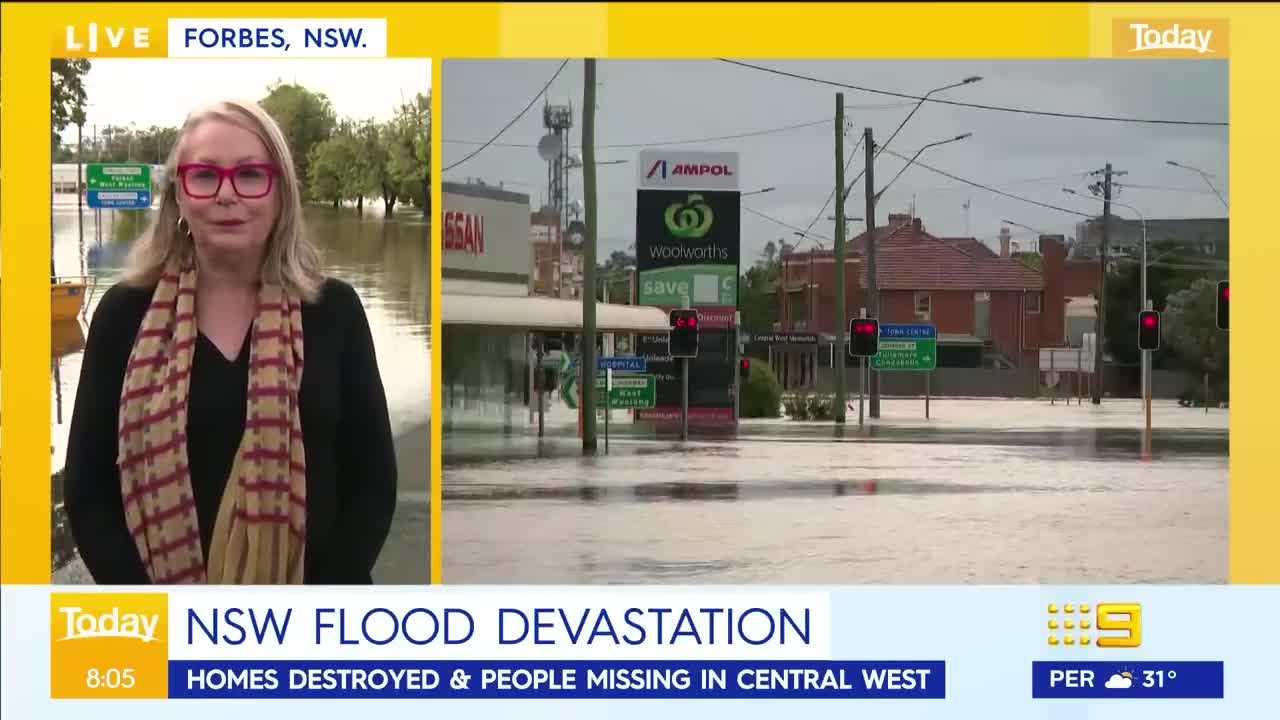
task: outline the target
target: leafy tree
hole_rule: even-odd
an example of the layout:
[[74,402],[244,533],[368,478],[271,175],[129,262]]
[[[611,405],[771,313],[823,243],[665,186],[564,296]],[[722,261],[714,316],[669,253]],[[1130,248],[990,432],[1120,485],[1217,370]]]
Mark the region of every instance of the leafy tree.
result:
[[1197,397],[1202,393],[1201,379],[1206,372],[1218,398],[1224,396],[1229,377],[1229,344],[1227,334],[1216,329],[1216,281],[1202,277],[1187,288],[1169,296],[1163,316],[1163,342],[1176,356],[1178,366],[1190,375],[1190,386]]
[[287,84],[279,81],[269,86],[267,96],[259,102],[280,126],[293,154],[296,172],[299,179],[309,180],[309,158],[313,148],[330,137],[337,128],[337,119],[329,99],[323,93],[316,93],[298,84]]
[[81,128],[86,121],[87,95],[83,80],[91,68],[90,60],[82,59],[52,59],[51,64],[51,147],[58,148],[61,144],[60,138],[61,132],[69,126]]
[[758,261],[741,276],[739,283],[739,306],[742,312],[742,330],[747,333],[767,333],[772,331],[773,325],[778,319],[779,311],[776,293],[776,287],[780,277],[781,264],[779,252],[779,246],[785,251],[789,251],[791,247],[781,240],[776,244],[771,241],[766,244]]
[[[1137,364],[1141,355],[1137,345],[1137,316],[1142,304],[1141,291],[1141,262],[1126,260],[1107,276],[1106,351],[1120,363]],[[1168,297],[1172,294],[1188,288],[1198,280],[1217,271],[1217,263],[1211,260],[1207,261],[1193,246],[1175,241],[1165,241],[1153,244],[1148,249],[1148,294],[1155,310],[1163,311]],[[1152,367],[1162,367],[1172,358],[1167,348],[1163,347],[1153,355]]]
[[769,364],[763,360],[752,358],[750,362],[750,368],[747,380],[741,386],[740,416],[749,418],[766,417],[770,418],[779,417],[781,409],[782,388]]
[[422,209],[425,216],[430,210],[430,96],[417,93],[412,100],[399,106],[393,119],[388,124],[389,178],[398,200]]

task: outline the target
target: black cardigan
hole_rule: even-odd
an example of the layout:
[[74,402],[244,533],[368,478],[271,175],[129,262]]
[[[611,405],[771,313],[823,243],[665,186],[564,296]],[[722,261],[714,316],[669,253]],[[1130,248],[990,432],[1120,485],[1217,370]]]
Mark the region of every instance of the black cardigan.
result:
[[[388,535],[396,500],[396,459],[386,399],[367,318],[355,289],[341,281],[329,278],[316,302],[303,304],[304,362],[300,402],[307,472],[306,584],[371,584],[374,565]],[[64,496],[67,519],[82,559],[97,584],[150,584],[125,520],[117,458],[119,403],[129,352],[155,289],[116,285],[105,293],[92,319],[86,343],[67,447]],[[197,336],[188,403],[188,461],[206,561],[216,515],[245,424],[250,344],[246,340],[236,359],[228,360],[204,335]]]

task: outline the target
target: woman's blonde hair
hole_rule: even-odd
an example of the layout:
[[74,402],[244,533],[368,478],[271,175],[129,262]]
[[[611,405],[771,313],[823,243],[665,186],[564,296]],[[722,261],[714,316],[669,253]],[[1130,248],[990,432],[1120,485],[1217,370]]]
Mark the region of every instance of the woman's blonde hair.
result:
[[303,217],[300,185],[287,141],[281,129],[268,113],[257,104],[249,101],[225,100],[192,112],[186,119],[165,163],[165,180],[159,208],[148,228],[132,247],[124,280],[127,285],[155,286],[169,261],[176,260],[185,264],[195,261],[194,243],[185,226],[180,227],[181,212],[178,202],[179,179],[177,175],[177,164],[190,131],[203,122],[215,119],[230,123],[255,133],[266,146],[271,160],[280,169],[276,184],[279,201],[279,212],[265,245],[261,279],[265,282],[280,285],[288,292],[309,302],[315,300],[324,281],[319,254],[308,235]]

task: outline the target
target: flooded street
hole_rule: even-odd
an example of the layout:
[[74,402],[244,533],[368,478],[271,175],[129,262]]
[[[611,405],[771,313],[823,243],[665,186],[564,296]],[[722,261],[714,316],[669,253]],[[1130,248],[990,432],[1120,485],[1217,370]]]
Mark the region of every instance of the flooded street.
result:
[[548,436],[540,444],[527,427],[527,412],[517,413],[517,431],[504,437],[499,430],[458,432],[445,435],[444,581],[451,583],[1220,583],[1227,579],[1228,410],[1185,409],[1164,401],[1153,406],[1153,458],[1140,459],[1143,415],[1138,401],[1106,400],[1101,407],[1026,400],[935,400],[925,421],[923,400],[885,399],[881,419],[858,429],[856,400],[847,425],[840,434],[830,424],[770,420],[745,422],[738,438],[682,443],[639,436],[623,411],[614,413],[609,455],[583,459],[572,416],[548,414]]
[[[374,574],[375,583],[426,583],[429,578],[427,539],[430,531],[428,502],[430,385],[430,283],[428,229],[419,211],[408,210],[385,222],[380,204],[366,204],[362,217],[353,209],[307,208],[307,220],[324,257],[326,272],[353,285],[361,297],[371,327],[396,439],[400,493],[392,531]],[[52,329],[51,403],[53,563],[55,584],[91,582],[75,557],[74,546],[62,515],[60,477],[65,459],[66,441],[76,394],[85,335],[102,294],[119,278],[129,244],[142,230],[148,212],[102,212],[102,244],[95,241],[95,211],[84,209],[84,244],[80,242],[74,197],[60,198],[53,215],[55,238],[55,269],[59,276],[87,276],[90,280],[84,313],[78,322],[56,323]]]

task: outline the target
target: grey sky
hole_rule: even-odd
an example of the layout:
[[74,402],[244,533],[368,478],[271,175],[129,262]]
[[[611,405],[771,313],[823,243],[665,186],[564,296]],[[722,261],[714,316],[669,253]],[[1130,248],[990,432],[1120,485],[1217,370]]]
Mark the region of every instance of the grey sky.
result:
[[[743,192],[774,186],[774,192],[743,198],[743,205],[800,228],[808,227],[834,185],[834,87],[777,76],[712,60],[664,61],[599,61],[598,66],[597,159],[629,162],[598,167],[600,255],[633,243],[637,148],[606,148],[611,144],[650,143],[735,134],[816,121],[821,125],[742,139],[676,146],[686,149],[735,150],[741,154]],[[1088,193],[1085,173],[1109,163],[1129,173],[1118,182],[1172,189],[1124,188],[1117,198],[1151,217],[1221,217],[1227,212],[1198,174],[1166,165],[1171,159],[1215,175],[1213,182],[1228,201],[1228,128],[1124,123],[1024,115],[925,103],[888,148],[909,157],[925,144],[971,131],[971,139],[927,150],[918,161],[958,176],[1028,198],[1087,213],[1100,213],[1101,204],[1061,192],[1064,186]],[[934,95],[941,99],[1082,114],[1221,122],[1228,120],[1228,67],[1226,61],[1084,60],[810,61],[748,60],[754,64],[845,83],[915,95],[979,74],[983,81]],[[442,67],[444,167],[461,159],[506,124],[549,79],[562,60],[445,60]],[[914,197],[917,211],[929,231],[942,236],[973,235],[993,245],[1003,219],[1070,236],[1081,218],[971,188],[917,166],[905,171],[876,208],[879,225],[889,212],[907,212]],[[541,204],[546,193],[546,167],[532,146],[543,134],[540,101],[495,144],[444,176],[449,180],[479,179],[530,194],[533,207]],[[844,142],[849,153],[869,125],[882,144],[915,103],[909,100],[845,89],[846,114],[854,127]],[[744,266],[770,240],[801,241],[791,230],[745,211],[742,220]],[[574,105],[573,145],[580,141],[583,63],[575,58],[550,88],[549,101]],[[876,163],[876,189],[888,182],[906,162],[885,153]],[[864,216],[864,187],[860,181],[846,206],[851,217]],[[830,238],[834,230],[829,206],[812,230]],[[571,198],[581,198],[581,170],[571,171]],[[861,147],[847,180],[863,167]],[[1013,227],[1015,239],[1032,240],[1032,233]],[[967,234],[964,201],[971,201]]]
[[[269,85],[277,80],[297,83],[328,96],[339,117],[390,119],[401,98],[410,99],[416,92],[428,93],[431,85],[431,61],[422,59],[273,60],[197,59],[94,59],[85,83],[90,105],[85,133],[91,133],[93,125],[139,126],[178,126],[191,109],[209,101],[232,97],[263,98]],[[73,126],[62,133],[65,141],[73,142],[76,130]]]

